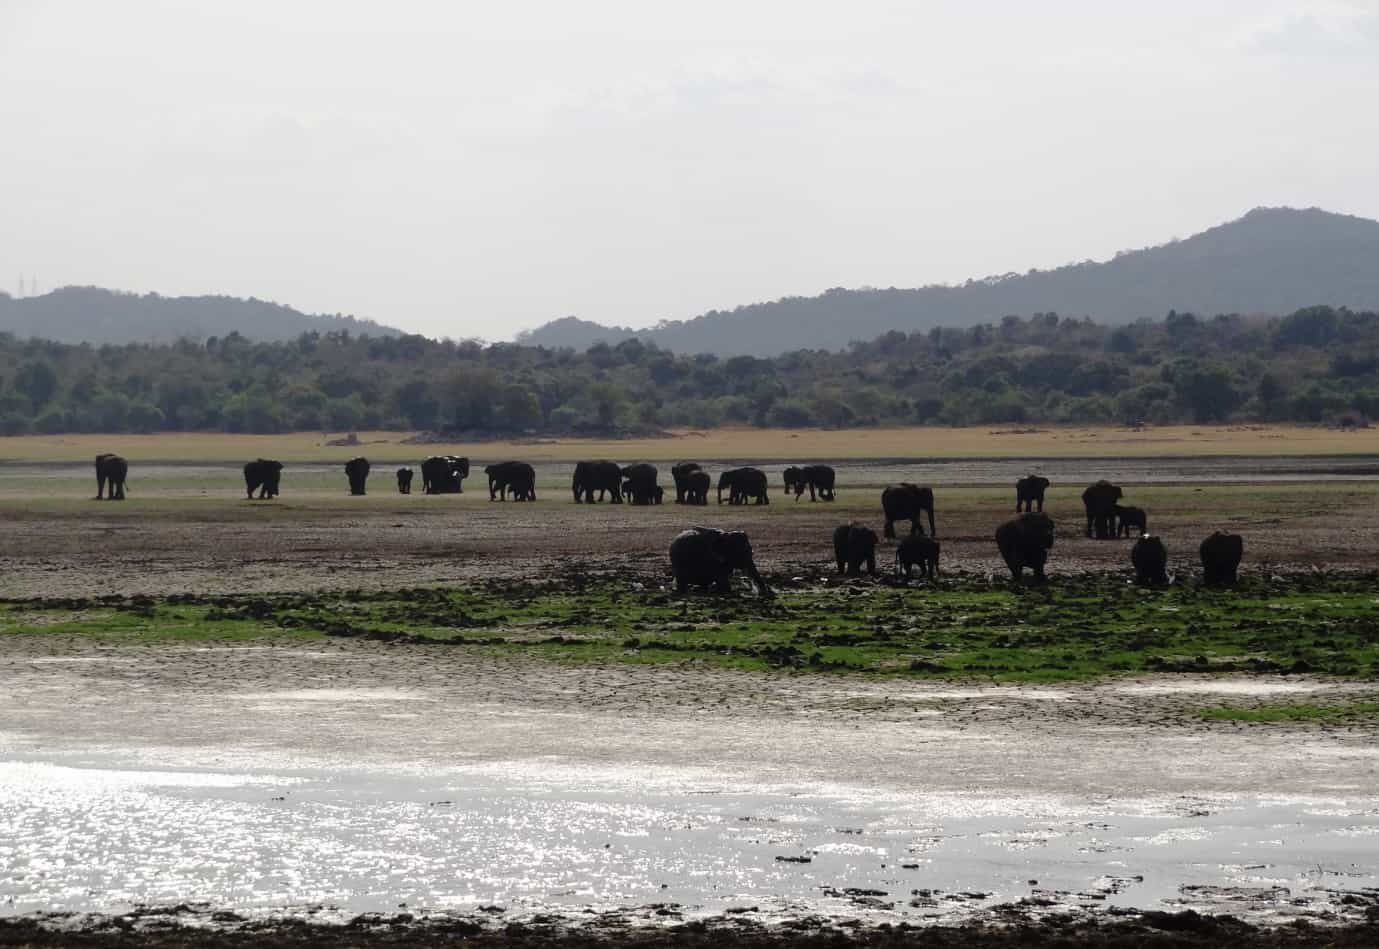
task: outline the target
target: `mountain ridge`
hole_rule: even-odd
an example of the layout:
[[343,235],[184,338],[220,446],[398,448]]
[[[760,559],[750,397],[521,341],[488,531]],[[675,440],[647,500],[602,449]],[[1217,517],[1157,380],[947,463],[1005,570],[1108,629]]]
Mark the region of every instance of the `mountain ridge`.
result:
[[855,341],[873,339],[891,330],[917,332],[938,326],[963,327],[998,321],[1005,316],[1049,312],[1119,324],[1163,316],[1166,312],[1285,314],[1319,302],[1356,309],[1379,308],[1379,221],[1313,208],[1257,207],[1244,215],[1183,239],[1121,252],[1104,261],[1085,261],[1056,268],[970,279],[962,284],[936,284],[909,289],[833,288],[813,297],[789,297],[709,312],[687,320],[663,322],[647,330],[607,327],[569,316],[520,335],[520,343],[584,349],[600,340],[613,343],[634,337],[674,351],[768,356],[799,348],[838,350]]

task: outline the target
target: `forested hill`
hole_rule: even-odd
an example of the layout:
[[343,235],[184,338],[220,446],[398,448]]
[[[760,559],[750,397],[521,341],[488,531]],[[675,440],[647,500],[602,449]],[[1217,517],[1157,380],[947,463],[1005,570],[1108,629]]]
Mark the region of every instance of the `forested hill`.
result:
[[234,332],[255,340],[278,341],[293,339],[302,333],[346,330],[355,334],[398,336],[400,331],[373,322],[340,315],[308,315],[287,306],[251,298],[245,299],[224,296],[166,297],[155,294],[138,295],[92,287],[65,287],[40,296],[16,298],[0,292],[0,330],[22,338],[36,336],[68,343],[119,344],[135,342],[170,342],[185,338],[200,341]]
[[0,434],[204,430],[265,433],[293,430],[436,429],[475,439],[529,432],[595,434],[728,424],[789,427],[949,424],[1289,421],[1354,425],[1379,416],[1379,312],[1313,307],[1282,318],[1170,314],[1163,319],[1113,327],[1047,313],[972,327],[907,334],[894,331],[840,353],[806,349],[767,359],[674,354],[633,339],[576,350],[314,332],[283,343],[253,342],[237,334],[162,345],[90,346],[0,335]]
[[520,341],[536,345],[562,345],[583,348],[601,339],[613,344],[632,335],[676,352],[771,355],[798,348],[840,350],[852,341],[872,339],[890,330],[921,331],[936,326],[959,327],[1000,320],[1004,315],[1051,311],[1114,325],[1159,316],[1169,311],[1283,315],[1317,303],[1361,309],[1379,309],[1379,222],[1315,209],[1259,208],[1238,219],[1177,242],[1119,254],[1112,261],[1079,263],[1047,271],[1001,275],[954,286],[931,286],[915,289],[835,289],[815,297],[796,297],[708,313],[690,320],[665,323],[648,332],[606,327],[567,318],[526,333]]

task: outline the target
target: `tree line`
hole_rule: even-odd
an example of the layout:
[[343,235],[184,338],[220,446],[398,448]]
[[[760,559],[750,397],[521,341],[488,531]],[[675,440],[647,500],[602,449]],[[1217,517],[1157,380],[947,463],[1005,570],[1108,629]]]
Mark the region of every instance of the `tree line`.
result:
[[455,432],[475,436],[519,433],[596,434],[732,424],[792,428],[935,424],[942,425],[1266,422],[1361,424],[1379,414],[1379,313],[1317,306],[1280,318],[1170,313],[1163,319],[1113,327],[1045,312],[961,329],[938,328],[918,333],[891,332],[843,351],[801,350],[770,358],[675,354],[634,338],[585,350],[314,331],[285,342],[254,342],[238,334],[169,344],[73,345],[0,333],[0,433],[215,431],[246,433],[383,429]]

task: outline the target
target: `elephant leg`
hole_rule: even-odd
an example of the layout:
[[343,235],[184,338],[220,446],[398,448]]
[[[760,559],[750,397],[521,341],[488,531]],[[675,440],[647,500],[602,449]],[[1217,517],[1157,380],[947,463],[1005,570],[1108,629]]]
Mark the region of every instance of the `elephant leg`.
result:
[[687,580],[683,575],[677,574],[675,579],[677,592],[682,594],[686,592],[688,587]]
[[924,536],[923,529],[917,514],[911,518],[911,537],[917,534],[920,536]]
[[874,577],[877,574],[875,557],[874,553],[868,555],[866,561],[869,574]]
[[883,531],[883,536],[891,539],[895,538],[895,533],[892,519],[888,515],[885,520],[885,523]]

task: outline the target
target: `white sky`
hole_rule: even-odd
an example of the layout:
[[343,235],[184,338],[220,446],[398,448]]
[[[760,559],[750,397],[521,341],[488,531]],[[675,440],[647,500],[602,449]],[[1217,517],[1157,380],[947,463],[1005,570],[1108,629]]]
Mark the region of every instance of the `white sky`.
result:
[[313,312],[348,312],[430,335],[501,337],[563,315],[636,326],[834,286],[912,286],[1093,258],[1195,232],[1261,205],[1313,206],[1379,218],[1379,0],[1286,3],[1261,0],[866,2],[469,2],[0,0],[0,286],[13,292],[20,273],[37,275],[41,290],[72,282],[159,293],[256,295]]

